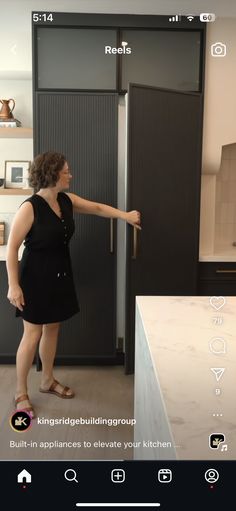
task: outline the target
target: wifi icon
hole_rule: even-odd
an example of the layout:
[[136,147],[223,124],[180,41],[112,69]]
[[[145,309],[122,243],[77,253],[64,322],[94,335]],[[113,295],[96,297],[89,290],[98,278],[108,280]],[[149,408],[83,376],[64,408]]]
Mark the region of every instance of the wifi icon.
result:
[[193,15],[188,15],[187,17],[188,21],[191,21],[189,22],[193,21],[194,17]]

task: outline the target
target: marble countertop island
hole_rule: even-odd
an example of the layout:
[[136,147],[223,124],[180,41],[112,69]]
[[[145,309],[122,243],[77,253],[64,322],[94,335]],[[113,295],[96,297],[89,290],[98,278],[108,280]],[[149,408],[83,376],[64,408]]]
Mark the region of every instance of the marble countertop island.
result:
[[[137,422],[135,427],[134,438],[136,445],[134,452],[134,459],[191,459],[195,460],[236,459],[236,401],[234,397],[236,388],[236,297],[226,297],[224,306],[222,297],[206,297],[194,297],[141,296],[136,298],[135,389],[135,418]],[[213,434],[225,434],[225,440],[216,448],[209,448],[209,436]],[[221,377],[217,370],[223,370]]]

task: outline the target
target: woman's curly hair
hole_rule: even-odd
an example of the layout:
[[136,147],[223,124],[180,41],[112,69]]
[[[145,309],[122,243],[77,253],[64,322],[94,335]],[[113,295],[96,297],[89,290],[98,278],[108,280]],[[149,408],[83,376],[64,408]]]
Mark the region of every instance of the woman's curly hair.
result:
[[29,185],[33,188],[35,193],[41,189],[39,188],[46,188],[50,186],[55,186],[59,178],[59,173],[62,169],[66,161],[65,155],[55,152],[46,152],[36,156],[29,169]]

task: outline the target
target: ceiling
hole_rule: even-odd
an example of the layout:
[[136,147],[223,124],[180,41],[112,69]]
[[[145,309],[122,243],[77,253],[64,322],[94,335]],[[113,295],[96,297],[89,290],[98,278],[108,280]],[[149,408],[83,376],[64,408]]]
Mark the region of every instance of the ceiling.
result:
[[[165,0],[120,0],[118,3],[120,7],[128,8],[133,6],[133,14],[137,13],[152,14],[198,14],[205,12],[215,13],[219,17],[236,17],[236,0]],[[109,4],[117,4],[114,0]],[[89,1],[86,3],[89,5]]]
[[112,13],[147,14],[158,14],[162,15],[169,14],[199,14],[203,12],[215,13],[219,17],[236,17],[236,0],[20,0],[0,0],[0,4],[6,4],[6,10],[9,15],[8,6],[12,6],[11,13],[15,10],[21,17],[21,11],[40,11],[77,12]]

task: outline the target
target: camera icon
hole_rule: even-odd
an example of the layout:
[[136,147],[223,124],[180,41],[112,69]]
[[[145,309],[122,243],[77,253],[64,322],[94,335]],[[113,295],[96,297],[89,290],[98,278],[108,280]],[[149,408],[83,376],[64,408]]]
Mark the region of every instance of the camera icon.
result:
[[224,43],[220,42],[217,42],[211,45],[211,55],[214,57],[225,57],[226,55],[226,45]]

